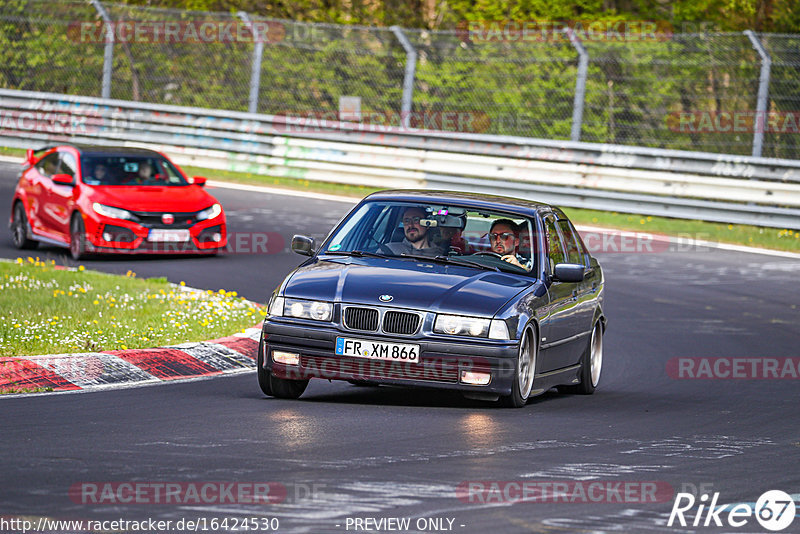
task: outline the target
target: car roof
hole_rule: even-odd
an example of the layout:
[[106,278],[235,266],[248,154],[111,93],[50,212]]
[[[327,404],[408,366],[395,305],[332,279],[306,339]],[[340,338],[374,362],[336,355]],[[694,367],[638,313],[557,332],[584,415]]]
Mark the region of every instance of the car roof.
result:
[[457,204],[461,206],[482,209],[490,209],[515,212],[530,215],[543,211],[553,210],[559,212],[558,208],[545,203],[517,198],[478,193],[430,190],[385,190],[370,194],[364,200],[398,201],[443,204]]
[[106,146],[83,144],[66,144],[50,145],[41,148],[35,152],[41,152],[55,148],[70,147],[77,149],[81,155],[92,156],[142,156],[161,157],[160,153],[149,149],[134,147]]

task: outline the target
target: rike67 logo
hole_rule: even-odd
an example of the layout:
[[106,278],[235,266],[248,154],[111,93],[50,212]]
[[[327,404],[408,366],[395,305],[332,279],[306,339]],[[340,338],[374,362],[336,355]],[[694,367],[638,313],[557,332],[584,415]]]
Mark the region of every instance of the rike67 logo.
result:
[[695,496],[690,493],[677,493],[667,526],[722,527],[723,521],[727,521],[728,526],[738,528],[746,525],[753,517],[765,529],[771,531],[782,531],[791,525],[796,515],[796,505],[791,495],[779,490],[771,490],[762,494],[755,503],[741,503],[717,506],[719,493],[715,492],[710,502],[708,502],[708,494],[703,494],[697,503]]

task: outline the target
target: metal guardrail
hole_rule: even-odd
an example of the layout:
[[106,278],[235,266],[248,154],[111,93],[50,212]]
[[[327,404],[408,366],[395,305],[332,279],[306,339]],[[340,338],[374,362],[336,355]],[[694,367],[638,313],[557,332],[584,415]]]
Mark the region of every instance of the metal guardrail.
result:
[[784,228],[800,228],[800,165],[798,161],[511,137],[409,129],[165,105],[0,89],[0,145],[27,148],[62,142],[155,147],[171,155],[179,164],[378,187],[414,187],[463,190],[535,199],[563,206]]

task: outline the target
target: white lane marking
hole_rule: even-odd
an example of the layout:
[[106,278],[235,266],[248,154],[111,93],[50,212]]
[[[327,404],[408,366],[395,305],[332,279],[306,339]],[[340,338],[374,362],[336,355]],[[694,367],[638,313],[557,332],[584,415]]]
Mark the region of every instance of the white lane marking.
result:
[[649,240],[679,245],[682,247],[687,247],[708,248],[731,251],[782,257],[794,259],[800,259],[800,253],[752,247],[725,243],[721,243],[703,240],[698,240],[683,236],[673,236],[654,234],[633,230],[627,230],[581,225],[576,225],[576,229],[580,232],[595,232],[603,234],[621,235],[619,234],[629,235],[646,234]]
[[360,201],[360,198],[343,196],[305,191],[293,190],[270,187],[219,181],[213,180],[208,180],[207,185],[213,187],[246,191],[270,194],[308,198],[355,204]]

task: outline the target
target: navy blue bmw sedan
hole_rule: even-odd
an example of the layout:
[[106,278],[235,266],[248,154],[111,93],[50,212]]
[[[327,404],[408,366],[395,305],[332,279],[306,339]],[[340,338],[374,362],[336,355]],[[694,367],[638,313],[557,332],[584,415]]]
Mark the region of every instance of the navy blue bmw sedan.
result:
[[587,251],[578,232],[560,209],[546,204],[510,198],[464,193],[402,190],[377,192],[366,197],[338,224],[318,248],[311,238],[295,235],[291,249],[310,258],[289,274],[271,296],[258,350],[258,383],[266,395],[282,398],[299,398],[311,378],[343,380],[356,384],[386,384],[459,390],[468,398],[500,402],[509,407],[523,407],[529,398],[555,387],[566,393],[592,394],[598,384],[603,362],[603,337],[606,321],[603,309],[604,278],[600,265]]

